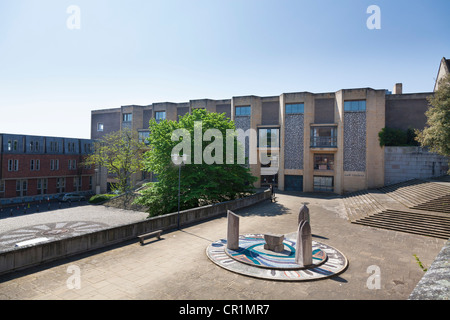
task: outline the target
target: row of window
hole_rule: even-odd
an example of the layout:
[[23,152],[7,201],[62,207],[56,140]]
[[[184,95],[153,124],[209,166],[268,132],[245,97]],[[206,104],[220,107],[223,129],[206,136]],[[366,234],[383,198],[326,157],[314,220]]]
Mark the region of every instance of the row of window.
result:
[[[166,119],[166,112],[164,111],[159,111],[155,112],[155,118],[157,122],[161,121]],[[124,113],[122,116],[123,123],[124,122],[132,122],[133,114],[131,113]],[[104,125],[102,124],[101,124],[102,126]],[[98,130],[101,131],[103,130]]]
[[[155,113],[155,119],[158,123],[166,119],[166,112],[164,111],[158,111],[156,112]],[[122,120],[127,123],[132,122],[133,113],[124,113],[122,116]],[[98,124],[97,122],[97,131],[99,132],[103,132],[104,130],[104,124],[99,122]]]
[[[344,111],[355,112],[362,112],[366,110],[366,100],[353,100],[351,101],[344,101]],[[304,114],[304,103],[289,103],[285,104],[285,114]],[[251,112],[251,106],[236,106],[235,109],[235,116],[250,116]]]
[[[334,154],[314,154],[314,170],[334,170]],[[277,167],[278,165],[277,160],[278,160],[276,156],[272,156],[269,152],[266,158],[271,162],[267,163],[261,163],[261,168],[269,167],[273,166]]]
[[[8,162],[8,171],[12,172],[13,171],[19,171],[19,160],[15,159],[9,159]],[[40,159],[31,159],[30,162],[30,171],[39,171],[40,169]],[[59,170],[59,159],[51,159],[50,162],[50,170],[53,171]],[[76,170],[77,168],[77,160],[68,160],[68,169],[71,170]],[[86,165],[88,166],[84,166],[85,169],[91,169],[91,165]]]
[[[40,152],[40,145],[39,141],[34,140],[29,142],[28,151],[31,152]],[[18,151],[18,140],[15,140],[9,139],[7,143],[7,151]],[[59,152],[59,147],[60,143],[56,141],[51,141],[50,140],[49,145],[50,152]],[[67,144],[68,153],[69,152],[77,152],[76,146],[79,144],[75,143],[76,142],[71,142]],[[83,145],[84,149],[84,153],[88,153],[92,151],[92,146],[90,143],[86,143]]]
[[[314,175],[313,178],[313,187],[314,191],[329,192],[333,192],[334,190],[334,177],[330,176],[318,176]],[[278,175],[276,174],[274,175],[261,175],[260,179],[261,183],[262,186],[266,186],[270,185],[277,186],[278,184]]]
[[[318,126],[311,128],[311,138],[310,147],[337,147],[337,126]],[[278,128],[258,128],[258,147],[276,148],[280,147],[280,132]]]
[[[18,197],[27,196],[28,190],[28,179],[22,179],[20,180],[16,180],[16,196]],[[37,195],[42,195],[47,194],[48,190],[48,178],[37,179],[36,190],[37,188]],[[66,177],[60,177],[55,180],[56,193],[64,193],[66,189]],[[73,177],[73,191],[82,191],[82,177]],[[0,179],[0,197],[3,197],[5,192],[5,181]],[[89,176],[88,184],[88,188],[92,190],[93,176]]]

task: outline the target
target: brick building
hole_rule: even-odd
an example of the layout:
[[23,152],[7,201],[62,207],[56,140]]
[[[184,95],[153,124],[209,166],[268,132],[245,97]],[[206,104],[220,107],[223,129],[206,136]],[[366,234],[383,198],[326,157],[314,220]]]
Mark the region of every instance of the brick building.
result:
[[93,147],[93,141],[88,139],[36,136],[13,134],[0,134],[0,201],[2,205],[56,198],[59,194],[71,192],[91,193],[95,188],[95,172],[94,168],[81,165],[85,155],[89,154]]

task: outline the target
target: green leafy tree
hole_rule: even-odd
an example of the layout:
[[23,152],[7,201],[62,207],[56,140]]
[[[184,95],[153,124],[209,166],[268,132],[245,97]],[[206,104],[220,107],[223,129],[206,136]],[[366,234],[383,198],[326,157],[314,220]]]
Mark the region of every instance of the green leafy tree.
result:
[[384,128],[378,133],[379,138],[380,146],[402,146],[406,145],[407,139],[407,137],[406,132],[400,129],[388,128]]
[[450,157],[450,75],[444,76],[439,83],[439,88],[432,96],[428,97],[429,107],[425,114],[427,117],[427,126],[422,131],[418,130],[416,132],[417,136],[416,140],[423,146],[429,148],[431,152],[434,152],[444,156]]
[[106,168],[109,174],[113,175],[117,182],[112,184],[112,189],[122,193],[131,189],[130,180],[132,175],[142,169],[143,165],[142,159],[142,155],[146,148],[145,144],[139,141],[137,132],[132,131],[128,129],[114,132],[106,135],[94,143],[94,152],[85,159],[84,165],[93,165]]
[[[150,149],[144,155],[145,169],[157,175],[159,181],[150,184],[141,191],[141,195],[135,202],[148,207],[150,216],[159,215],[177,211],[178,202],[179,167],[173,162],[172,153],[188,155],[186,164],[181,167],[180,191],[180,206],[181,210],[234,199],[246,194],[254,192],[253,183],[258,179],[251,175],[248,167],[239,164],[237,149],[239,145],[235,137],[235,129],[234,122],[226,118],[224,114],[212,113],[199,109],[180,118],[178,122],[166,120],[157,123],[153,118],[150,122],[149,127],[151,133],[148,139]],[[203,139],[210,128],[222,137],[222,142],[217,135],[213,136],[208,142]],[[232,143],[233,152],[231,158],[226,146],[227,135]],[[172,140],[173,132],[182,132],[183,135]],[[205,157],[199,162],[197,156],[209,154],[209,160]],[[181,144],[185,145],[181,151],[177,146]],[[218,161],[211,163],[211,158]],[[201,137],[195,135],[201,132]],[[196,154],[196,150],[201,152]]]

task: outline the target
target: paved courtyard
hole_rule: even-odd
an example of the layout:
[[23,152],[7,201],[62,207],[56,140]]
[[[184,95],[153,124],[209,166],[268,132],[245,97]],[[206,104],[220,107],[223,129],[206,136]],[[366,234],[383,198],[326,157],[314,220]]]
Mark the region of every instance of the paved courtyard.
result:
[[[0,299],[139,299],[146,300],[209,299],[214,300],[245,299],[249,300],[266,299],[288,300],[319,299],[325,300],[340,299],[407,299],[424,273],[417,264],[413,254],[417,255],[425,266],[429,266],[445,244],[445,240],[352,224],[348,222],[342,200],[338,197],[321,198],[306,194],[280,193],[275,204],[268,201],[235,212],[240,216],[240,233],[291,233],[295,231],[298,211],[303,202],[309,202],[313,239],[334,247],[342,252],[350,262],[347,270],[335,277],[318,281],[298,282],[278,282],[253,278],[230,272],[211,262],[206,255],[206,248],[212,242],[226,237],[227,220],[225,216],[178,230],[163,233],[161,240],[151,239],[142,247],[137,240],[26,270],[0,276]],[[75,220],[102,222],[98,220],[101,215],[104,223],[108,223],[106,208],[89,206],[91,221],[88,216],[76,217],[75,212],[65,211]],[[379,276],[377,283],[374,272],[378,272]],[[95,210],[102,211],[97,217]],[[63,221],[67,221],[66,217],[59,216]]]

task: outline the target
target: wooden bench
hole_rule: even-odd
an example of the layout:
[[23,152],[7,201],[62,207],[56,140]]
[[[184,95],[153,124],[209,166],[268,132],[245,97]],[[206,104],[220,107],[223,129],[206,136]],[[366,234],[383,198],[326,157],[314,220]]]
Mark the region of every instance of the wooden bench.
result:
[[143,245],[144,243],[144,239],[146,239],[151,238],[156,236],[160,241],[161,237],[162,230],[158,230],[146,234],[140,235],[138,237],[140,241],[140,244]]

